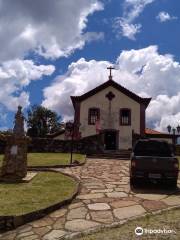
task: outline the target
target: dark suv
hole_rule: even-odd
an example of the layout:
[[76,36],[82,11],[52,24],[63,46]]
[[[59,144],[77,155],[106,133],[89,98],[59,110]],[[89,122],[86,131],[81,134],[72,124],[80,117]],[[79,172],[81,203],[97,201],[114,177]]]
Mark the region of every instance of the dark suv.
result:
[[178,173],[179,169],[179,164],[178,160],[174,155],[172,150],[167,142],[163,141],[152,140],[146,139],[142,139],[144,140],[138,140],[133,149],[132,156],[131,154],[130,173],[130,183],[133,184],[137,182],[137,179],[142,179],[142,182],[145,178],[146,180],[151,179],[160,181],[164,181],[172,185],[173,187],[177,186]]

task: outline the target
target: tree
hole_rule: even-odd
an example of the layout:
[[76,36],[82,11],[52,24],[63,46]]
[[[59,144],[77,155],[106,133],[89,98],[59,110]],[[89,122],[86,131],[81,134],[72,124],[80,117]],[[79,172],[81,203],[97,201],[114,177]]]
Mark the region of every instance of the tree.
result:
[[33,137],[46,137],[46,135],[51,133],[55,132],[61,128],[61,122],[60,124],[61,117],[58,116],[56,112],[52,111],[51,110],[39,105],[33,105],[28,111],[27,128],[28,126],[27,134],[28,136]]

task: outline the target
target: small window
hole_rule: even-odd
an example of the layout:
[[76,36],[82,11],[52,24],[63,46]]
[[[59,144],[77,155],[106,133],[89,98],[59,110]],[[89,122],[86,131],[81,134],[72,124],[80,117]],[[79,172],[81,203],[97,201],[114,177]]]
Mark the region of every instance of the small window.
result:
[[96,121],[100,119],[100,110],[97,108],[91,108],[89,109],[88,118],[88,124],[91,125],[95,125]]
[[120,125],[131,125],[131,110],[129,109],[120,109]]

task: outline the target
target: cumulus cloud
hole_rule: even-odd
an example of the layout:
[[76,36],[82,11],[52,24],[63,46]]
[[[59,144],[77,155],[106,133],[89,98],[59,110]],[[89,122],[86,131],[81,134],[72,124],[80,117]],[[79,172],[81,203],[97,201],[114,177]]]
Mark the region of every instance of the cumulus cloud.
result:
[[0,56],[0,83],[1,87],[0,92],[0,103],[3,107],[3,111],[0,107],[0,122],[2,122],[4,114],[7,110],[12,111],[20,104],[24,107],[29,106],[29,94],[25,88],[27,86],[31,83],[31,81],[40,79],[45,75],[51,75],[54,71],[54,67],[51,65],[37,65],[31,60],[22,60],[28,57],[30,52],[32,52],[48,59],[56,59],[60,57],[67,57],[77,49],[81,49],[86,42],[102,39],[104,34],[100,32],[89,32],[85,30],[88,22],[88,16],[95,12],[103,9],[103,5],[100,1],[96,0],[43,0],[34,1],[30,0],[0,0]]
[[156,18],[161,22],[165,22],[177,19],[177,17],[173,16],[169,16],[171,15],[167,12],[161,11],[157,16]]
[[[113,79],[117,82],[141,96],[144,97],[152,97],[152,100],[147,110],[147,125],[162,131],[166,131],[167,123],[174,123],[178,124],[178,119],[180,115],[179,105],[180,107],[180,63],[175,61],[172,55],[168,54],[161,55],[158,51],[157,46],[150,46],[143,49],[136,50],[122,51],[122,52],[117,59],[115,65],[116,69],[113,73]],[[43,105],[56,111],[67,119],[73,117],[73,109],[70,97],[72,95],[80,95],[100,84],[108,80],[107,66],[113,63],[105,61],[96,61],[94,60],[86,61],[83,57],[76,62],[70,64],[67,73],[64,75],[58,76],[50,86],[44,89],[44,98]]]
[[106,61],[95,61],[97,60],[86,61],[83,57],[76,62],[70,64],[67,73],[64,75],[57,77],[52,85],[44,89],[44,100],[42,104],[46,107],[54,110],[63,115],[63,118],[68,119],[72,118],[73,109],[72,104],[70,97],[72,95],[80,95],[100,84],[105,80],[107,76],[107,72],[105,70],[109,65],[110,63]]
[[145,7],[155,1],[156,0],[124,0],[123,9],[123,15],[124,16],[116,18],[114,26],[115,30],[117,30],[117,35],[123,36],[128,38],[132,40],[136,40],[135,39],[136,34],[140,32],[141,30],[142,25],[139,23],[134,23],[134,22],[139,16],[143,11]]
[[0,17],[0,61],[5,61],[22,57],[30,51],[34,51],[46,58],[54,59],[71,54],[75,49],[79,49],[83,47],[86,41],[102,38],[102,33],[86,33],[85,30],[88,20],[88,16],[96,11],[103,9],[103,5],[97,0],[63,0],[59,1],[55,0],[40,0],[36,1],[28,0],[1,0],[0,9],[1,14]]
[[26,60],[14,59],[16,60],[7,61],[3,62],[0,66],[0,82],[1,86],[0,91],[0,101],[1,105],[5,106],[8,110],[13,111],[17,108],[18,105],[22,105],[23,107],[27,107],[29,104],[29,95],[30,94],[25,91],[24,92],[25,87],[29,85],[31,81],[33,81],[38,80],[42,78],[42,76],[47,76],[51,75],[54,71],[55,67],[51,65],[35,65],[33,61],[31,60]]

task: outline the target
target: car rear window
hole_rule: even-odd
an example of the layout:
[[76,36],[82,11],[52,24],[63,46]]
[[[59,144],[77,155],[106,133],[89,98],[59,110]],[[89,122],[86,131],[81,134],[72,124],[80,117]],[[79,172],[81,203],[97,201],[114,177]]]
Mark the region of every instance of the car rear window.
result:
[[134,154],[138,156],[155,156],[170,157],[172,153],[170,148],[168,144],[165,142],[164,142],[146,141],[148,142],[143,141],[145,142],[138,142],[135,147],[134,150]]

